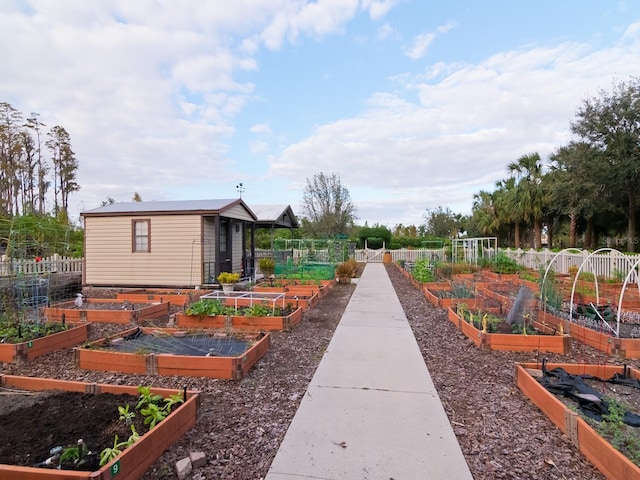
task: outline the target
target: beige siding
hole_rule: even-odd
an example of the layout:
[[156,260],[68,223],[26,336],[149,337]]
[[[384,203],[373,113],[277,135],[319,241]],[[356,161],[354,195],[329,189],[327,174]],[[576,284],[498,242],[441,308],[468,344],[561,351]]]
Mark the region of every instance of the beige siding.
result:
[[236,205],[224,211],[222,216],[226,217],[240,220],[244,220],[253,222],[254,220],[247,211],[242,205]]
[[[197,215],[169,215],[159,216],[85,217],[85,258],[86,264],[85,279],[86,285],[187,286],[200,285],[202,281],[202,258],[201,217]],[[150,219],[151,245],[151,253],[132,253],[132,223],[133,219]]]

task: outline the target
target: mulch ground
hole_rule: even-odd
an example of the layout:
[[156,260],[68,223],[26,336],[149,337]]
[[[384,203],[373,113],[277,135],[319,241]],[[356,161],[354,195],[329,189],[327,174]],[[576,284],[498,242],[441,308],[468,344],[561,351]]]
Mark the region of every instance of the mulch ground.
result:
[[[159,458],[145,474],[144,480],[176,478],[174,463],[194,451],[203,451],[207,456],[207,465],[196,470],[192,478],[207,479],[259,480],[265,476],[278,448],[351,296],[355,284],[334,286],[317,306],[305,312],[302,323],[289,332],[273,332],[271,349],[241,382],[185,377],[160,377],[84,371],[74,368],[72,350],[55,352],[24,366],[1,364],[0,373],[39,376],[81,381],[180,388],[185,386],[202,391],[201,416],[197,425]],[[387,269],[475,480],[503,478],[524,479],[605,479],[571,443],[517,388],[514,381],[515,363],[540,360],[542,356],[535,353],[492,352],[479,350],[446,319],[446,310],[434,307],[392,264]],[[545,355],[550,361],[600,363],[621,363],[574,342],[572,355]],[[107,329],[125,328],[100,324],[91,337],[109,334]],[[0,443],[5,443],[5,427],[0,423]],[[162,326],[166,319],[156,321],[156,326]]]

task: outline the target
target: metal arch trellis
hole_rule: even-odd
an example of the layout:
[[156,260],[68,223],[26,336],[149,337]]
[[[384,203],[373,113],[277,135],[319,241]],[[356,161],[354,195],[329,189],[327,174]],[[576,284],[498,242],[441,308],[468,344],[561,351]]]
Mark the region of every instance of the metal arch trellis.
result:
[[[594,256],[603,252],[618,252],[618,250],[606,247],[594,251],[587,255],[582,250],[575,248],[567,248],[557,253],[549,262],[544,275],[541,286],[542,293],[549,272],[555,260],[564,253],[569,252],[576,252],[581,253],[584,257],[575,275],[572,286],[569,309],[569,316],[570,322],[573,318],[575,291],[579,277],[585,266],[588,265],[593,269],[592,263]],[[619,338],[623,298],[627,286],[630,282],[631,278],[635,276],[635,281],[640,295],[640,277],[637,270],[640,265],[640,260],[636,260],[629,268],[619,295],[616,316],[616,326],[615,330],[611,329],[612,333]],[[594,274],[594,279],[596,303],[600,304],[598,276]],[[546,299],[543,298],[543,304],[546,311]]]
[[[622,304],[625,291],[631,277],[635,274],[635,278],[639,293],[640,293],[640,278],[637,274],[636,270],[640,264],[640,260],[638,260],[629,268],[619,295],[618,306],[616,317],[616,328],[613,332],[617,338],[619,337],[620,331],[620,324],[622,309]],[[571,320],[573,317],[574,295],[577,281],[585,263],[591,262],[595,254],[607,251],[610,252],[619,252],[615,249],[607,247],[598,249],[588,255],[583,261],[575,275],[571,293],[569,317]],[[596,297],[596,303],[600,304],[598,282],[597,275],[594,274],[595,289]]]
[[[544,288],[548,275],[554,264],[556,259],[565,253],[574,252],[581,253],[584,257],[584,253],[582,250],[575,248],[566,248],[555,254],[551,260],[549,261],[544,274],[540,288],[542,293],[544,290]],[[546,311],[546,299],[543,298],[543,305]]]

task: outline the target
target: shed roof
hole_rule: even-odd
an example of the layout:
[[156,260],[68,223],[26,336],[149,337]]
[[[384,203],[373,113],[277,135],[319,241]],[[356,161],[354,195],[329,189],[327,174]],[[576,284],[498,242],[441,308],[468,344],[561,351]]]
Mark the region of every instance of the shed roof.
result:
[[256,216],[252,209],[247,206],[242,199],[204,199],[200,200],[182,200],[160,201],[126,202],[117,202],[90,210],[82,212],[80,216],[112,216],[136,214],[136,215],[161,214],[216,214],[223,215],[224,211],[239,205],[243,206],[250,214],[253,218],[257,220]]
[[290,205],[280,204],[261,204],[259,205],[251,205],[251,209],[257,216],[256,227],[292,228],[298,228],[299,226],[298,221]]

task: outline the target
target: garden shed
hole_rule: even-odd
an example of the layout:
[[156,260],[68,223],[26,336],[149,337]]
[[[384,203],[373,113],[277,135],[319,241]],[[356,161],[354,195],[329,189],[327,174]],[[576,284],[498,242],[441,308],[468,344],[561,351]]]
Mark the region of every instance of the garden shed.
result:
[[225,271],[239,273],[243,278],[254,271],[254,246],[256,215],[241,199],[210,199],[201,200],[130,202],[118,202],[80,213],[84,223],[85,239],[85,264],[83,270],[83,285],[91,286],[194,287],[215,284],[218,273]]
[[257,218],[256,224],[256,228],[270,229],[273,237],[273,233],[275,229],[285,228],[292,229],[300,227],[298,221],[290,205],[271,205],[261,204],[259,205],[251,205],[251,209],[255,214]]

